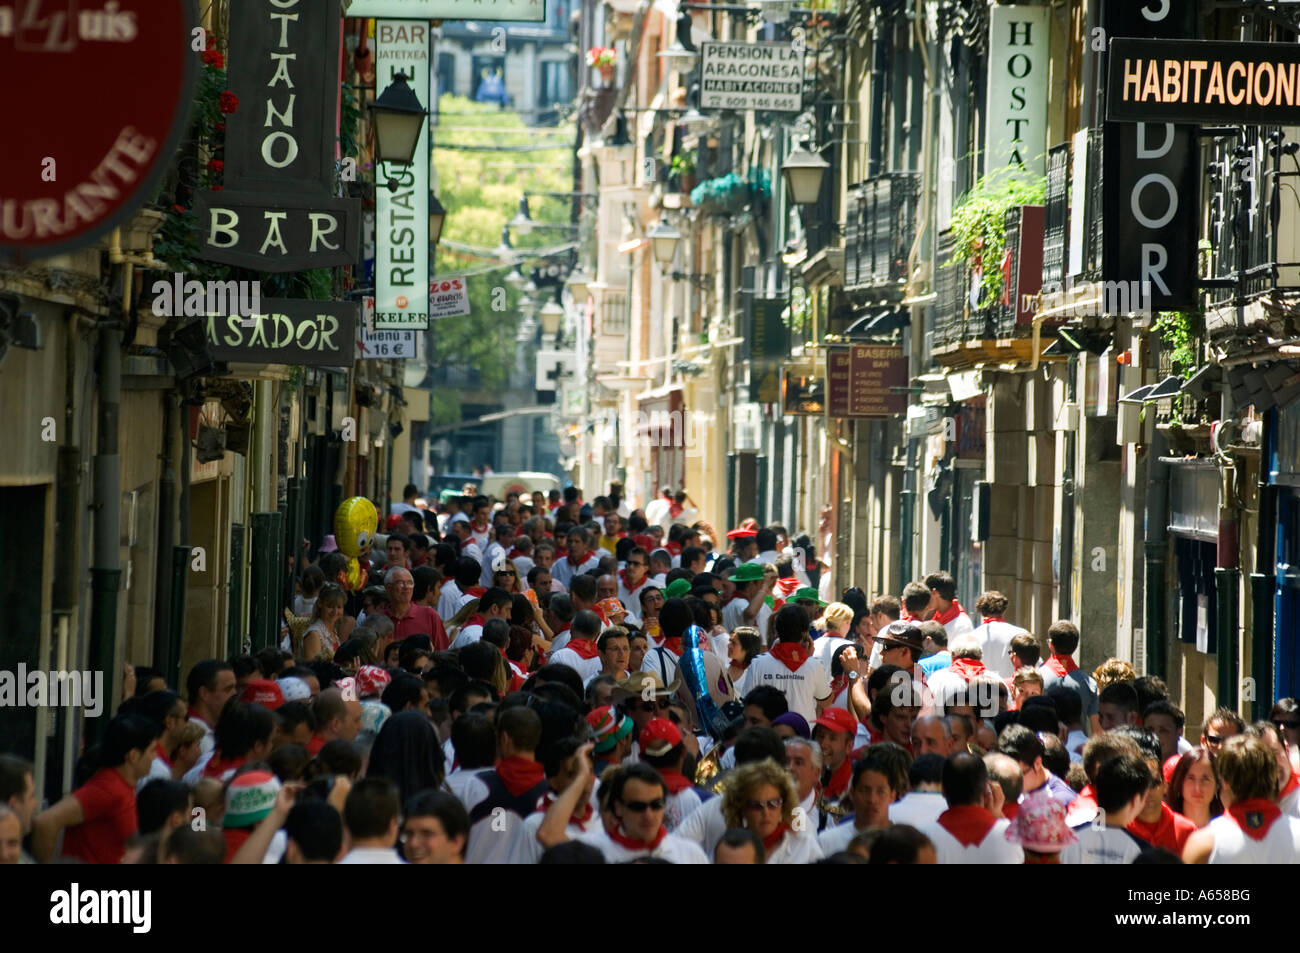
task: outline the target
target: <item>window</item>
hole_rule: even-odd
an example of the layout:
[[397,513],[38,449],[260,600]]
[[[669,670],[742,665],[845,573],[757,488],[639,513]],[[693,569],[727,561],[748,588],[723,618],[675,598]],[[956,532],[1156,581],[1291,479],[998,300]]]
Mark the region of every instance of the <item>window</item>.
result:
[[540,109],[557,104],[570,102],[574,97],[569,61],[544,61],[540,64],[541,72],[536,106]]

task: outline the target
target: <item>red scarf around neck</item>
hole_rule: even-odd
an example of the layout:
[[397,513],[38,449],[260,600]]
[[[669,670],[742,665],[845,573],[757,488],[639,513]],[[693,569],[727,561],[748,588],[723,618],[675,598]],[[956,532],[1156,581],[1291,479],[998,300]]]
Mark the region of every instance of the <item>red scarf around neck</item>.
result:
[[627,570],[625,568],[618,571],[619,578],[623,584],[625,590],[630,596],[635,594],[638,589],[648,581],[648,575],[643,575],[641,582],[635,585],[631,584],[627,577]]
[[477,598],[481,598],[486,592],[486,588],[482,586],[473,586],[464,590],[464,594]]
[[[570,818],[569,823],[578,827],[585,832],[594,813],[594,809],[591,801],[587,800],[579,813],[573,814]],[[537,811],[545,813],[558,799],[553,791],[547,791],[537,805]]]
[[468,617],[463,628],[469,628],[475,626],[484,626],[486,621],[485,617],[477,612]]
[[954,599],[947,610],[940,612],[936,611],[931,620],[944,625],[955,619],[964,611],[960,605],[959,601]]
[[788,599],[800,586],[798,578],[793,576],[788,578],[778,578],[775,588],[781,597]]
[[595,642],[586,638],[579,638],[575,637],[570,639],[565,648],[572,650],[585,660],[589,660],[595,658],[599,653]]
[[518,756],[513,756],[499,760],[496,766],[496,772],[511,795],[516,798],[545,780],[544,768],[540,763]]
[[778,660],[792,672],[796,671],[806,662],[810,655],[803,645],[798,642],[779,642],[768,651],[770,655]]
[[962,677],[964,681],[969,683],[973,677],[985,671],[985,667],[981,660],[969,658],[956,658],[950,663],[949,670]]
[[823,787],[823,795],[828,798],[838,798],[842,796],[848,791],[852,776],[853,763],[851,758],[846,756],[840,767],[833,773]]
[[678,771],[671,769],[661,769],[660,773],[670,794],[676,794],[692,786],[692,782]]
[[1247,836],[1257,841],[1263,840],[1271,826],[1281,815],[1281,810],[1274,801],[1263,798],[1255,798],[1234,803],[1225,812]]
[[226,772],[236,770],[247,761],[247,755],[228,759],[223,757],[219,750],[214,752],[212,757],[204,768],[202,773],[203,777],[220,779]]
[[1044,665],[1045,668],[1054,674],[1059,677],[1064,677],[1078,669],[1078,666],[1070,655],[1064,655],[1052,654]]
[[[155,745],[156,756],[170,769],[172,763],[161,743]],[[1293,773],[1293,781],[1295,777]]]
[[1293,770],[1288,781],[1279,793],[1278,798],[1279,802],[1285,798],[1300,787],[1300,774]]
[[983,807],[974,805],[960,805],[946,810],[938,817],[938,824],[942,827],[965,847],[976,846],[982,842],[996,822],[996,817]]
[[765,850],[769,853],[776,848],[784,836],[791,831],[790,827],[783,823],[776,828],[771,835],[763,839]]
[[652,851],[656,849],[667,835],[666,827],[661,825],[653,840],[649,842],[635,840],[627,836],[623,831],[621,827],[609,833],[609,837],[616,843],[630,850],[637,851]]
[[1006,622],[1005,618],[998,616],[985,616],[982,620],[983,624],[993,623],[996,622],[1005,624]]
[[658,647],[665,648],[675,656],[680,658],[684,654],[683,638],[680,636],[677,637],[665,638]]

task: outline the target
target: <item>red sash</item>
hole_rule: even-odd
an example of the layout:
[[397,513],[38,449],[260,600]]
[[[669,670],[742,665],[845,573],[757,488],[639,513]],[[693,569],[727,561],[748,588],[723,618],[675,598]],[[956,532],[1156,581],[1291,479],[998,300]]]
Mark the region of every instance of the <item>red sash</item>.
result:
[[512,756],[499,761],[496,766],[496,772],[511,795],[517,797],[542,782],[545,778],[543,766],[538,762],[517,756]]
[[616,843],[630,850],[643,851],[656,849],[667,835],[667,829],[662,825],[652,841],[648,842],[634,840],[623,833],[621,827],[609,833],[609,837]]
[[1281,810],[1275,802],[1261,797],[1235,803],[1227,809],[1226,813],[1246,835],[1257,841],[1263,840],[1273,823],[1281,814]]
[[1053,654],[1043,666],[1048,670],[1059,677],[1064,677],[1079,668],[1070,655],[1059,655]]
[[778,660],[792,672],[797,671],[807,660],[810,656],[801,643],[795,642],[779,642],[769,650],[769,654]]
[[590,639],[580,638],[573,638],[567,644],[565,648],[572,650],[585,660],[589,660],[598,656],[598,651],[596,643]]
[[938,824],[942,827],[965,847],[975,846],[981,843],[995,824],[997,819],[993,814],[981,806],[969,805],[958,805],[943,812],[938,819]]

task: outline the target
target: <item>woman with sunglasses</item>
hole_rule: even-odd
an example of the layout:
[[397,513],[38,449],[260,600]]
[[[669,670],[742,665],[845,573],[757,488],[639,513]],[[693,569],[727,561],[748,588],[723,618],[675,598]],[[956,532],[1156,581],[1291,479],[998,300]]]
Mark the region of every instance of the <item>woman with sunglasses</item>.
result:
[[501,588],[512,594],[523,594],[524,588],[521,583],[518,571],[513,562],[507,560],[505,565],[493,570],[492,578],[494,586]]
[[743,828],[751,830],[765,844],[767,864],[809,864],[821,859],[823,855],[814,831],[806,832],[807,818],[794,812],[800,801],[794,781],[789,772],[769,759],[741,765],[729,778],[722,799],[722,812],[728,828]]
[[1281,698],[1274,704],[1268,719],[1274,724],[1287,747],[1293,771],[1300,772],[1300,706],[1294,698]]

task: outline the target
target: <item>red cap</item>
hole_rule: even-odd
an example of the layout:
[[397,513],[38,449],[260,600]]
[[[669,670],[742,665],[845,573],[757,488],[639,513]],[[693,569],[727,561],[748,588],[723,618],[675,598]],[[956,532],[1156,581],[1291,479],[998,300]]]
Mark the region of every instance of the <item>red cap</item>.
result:
[[856,734],[858,721],[844,708],[827,708],[817,719],[813,724],[822,726],[833,732],[840,733]]
[[661,718],[654,718],[642,728],[639,738],[640,747],[643,752],[654,757],[658,757],[666,755],[675,747],[682,743],[682,736],[680,731],[674,723],[667,719]]
[[727,532],[727,538],[732,540],[743,539],[754,539],[757,535],[757,530],[746,528],[738,528]]
[[648,552],[655,548],[655,538],[646,532],[645,534],[637,534],[632,537],[635,544],[640,548],[644,549]]
[[272,710],[277,708],[284,703],[283,693],[279,685],[274,681],[261,679],[247,681],[242,691],[240,697],[241,702],[257,704]]

